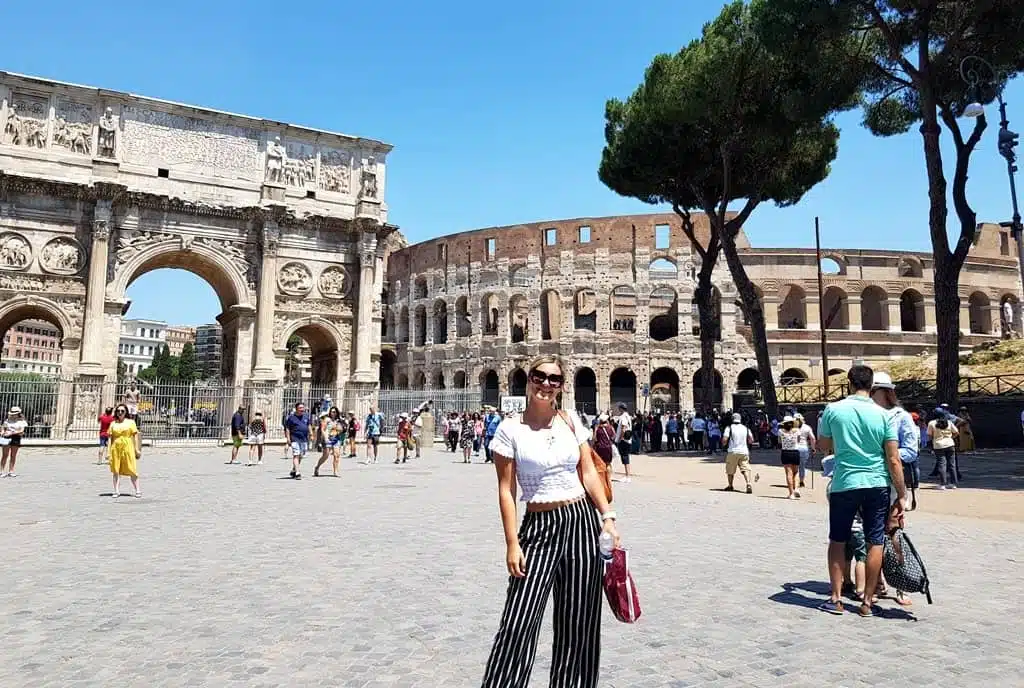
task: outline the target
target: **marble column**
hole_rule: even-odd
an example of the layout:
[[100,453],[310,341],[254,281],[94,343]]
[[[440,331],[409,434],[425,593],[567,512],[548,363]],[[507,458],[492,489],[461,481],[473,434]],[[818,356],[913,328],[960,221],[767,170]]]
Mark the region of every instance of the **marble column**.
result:
[[81,354],[80,374],[89,375],[100,375],[104,374],[102,349],[103,345],[104,311],[110,236],[112,216],[112,202],[102,199],[97,201],[94,211],[93,229],[89,265]]
[[277,281],[277,257],[280,235],[280,230],[276,223],[268,222],[263,227],[261,238],[262,256],[256,318],[256,339],[255,364],[252,370],[252,377],[259,379],[272,379],[275,375],[274,346],[273,337],[275,296]]
[[360,271],[358,291],[357,321],[355,343],[355,362],[354,381],[363,382],[374,382],[375,378],[371,366],[371,332],[374,303],[375,267],[377,262],[376,249],[376,236],[374,232],[364,231],[360,243]]

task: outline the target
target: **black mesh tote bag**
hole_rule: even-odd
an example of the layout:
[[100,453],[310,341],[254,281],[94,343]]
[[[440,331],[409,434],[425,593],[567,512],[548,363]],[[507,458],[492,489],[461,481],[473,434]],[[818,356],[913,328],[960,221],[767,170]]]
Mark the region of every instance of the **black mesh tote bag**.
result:
[[886,536],[884,543],[882,568],[886,581],[898,590],[910,593],[923,593],[926,597],[928,604],[932,604],[929,581],[925,566],[913,544],[903,529],[897,527],[891,534]]

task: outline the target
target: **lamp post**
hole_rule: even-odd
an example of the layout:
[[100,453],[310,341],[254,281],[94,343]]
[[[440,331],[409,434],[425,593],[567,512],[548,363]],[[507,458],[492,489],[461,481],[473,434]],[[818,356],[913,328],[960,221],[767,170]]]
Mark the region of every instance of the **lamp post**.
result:
[[991,64],[982,58],[975,56],[968,56],[961,61],[960,68],[961,77],[970,86],[969,97],[973,100],[964,108],[965,117],[976,118],[984,115],[984,107],[981,103],[982,96],[980,92],[983,86],[990,86],[994,88],[1001,118],[997,141],[999,153],[1006,161],[1009,181],[1013,215],[1010,223],[1000,223],[1004,227],[1008,226],[1017,243],[1018,263],[1021,276],[1022,289],[1024,289],[1024,237],[1022,237],[1022,221],[1019,209],[1015,178],[1017,170],[1015,149],[1020,135],[1010,130],[1007,115],[1006,103],[1002,95],[1005,84]]

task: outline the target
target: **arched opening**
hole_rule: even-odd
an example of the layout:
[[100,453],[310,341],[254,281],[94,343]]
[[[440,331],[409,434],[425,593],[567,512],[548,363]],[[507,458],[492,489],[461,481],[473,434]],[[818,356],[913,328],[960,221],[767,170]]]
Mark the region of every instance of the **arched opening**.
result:
[[581,367],[576,372],[574,379],[574,394],[575,404],[577,412],[582,413],[594,414],[598,412],[597,403],[597,382],[595,373],[590,367]]
[[414,282],[414,299],[423,299],[427,298],[428,292],[428,284],[426,276],[418,276]]
[[716,368],[713,372],[713,388],[709,394],[705,392],[702,379],[701,371],[698,369],[694,374],[692,379],[694,403],[696,409],[703,409],[709,411],[716,408],[720,409],[723,401],[723,379],[720,373]]
[[760,379],[759,372],[756,368],[745,368],[737,377],[737,390],[747,392],[757,391]]
[[637,379],[635,373],[627,368],[617,368],[610,374],[610,397],[611,405],[614,407],[621,403],[625,404],[631,412],[636,410]]
[[396,325],[396,329],[397,341],[400,343],[409,343],[410,338],[409,335],[409,311],[407,306],[403,306],[401,309],[398,321]]
[[414,346],[425,346],[426,342],[427,329],[428,325],[426,308],[422,305],[416,307],[414,319]]
[[901,278],[923,278],[923,270],[921,262],[915,258],[903,257],[899,259],[897,270],[898,274]]
[[616,331],[633,332],[635,328],[637,305],[636,291],[630,286],[619,286],[612,290],[610,302],[611,312],[611,330]]
[[925,328],[925,308],[923,296],[917,291],[913,289],[908,289],[901,294],[900,301],[901,331],[908,332],[923,332]]
[[500,389],[499,378],[497,372],[493,370],[488,370],[481,374],[481,382],[482,399],[484,404],[497,407],[500,401]]
[[861,322],[863,330],[878,331],[887,331],[889,327],[888,320],[888,295],[880,287],[872,285],[863,290],[861,297]]
[[485,294],[481,299],[481,330],[483,335],[488,336],[492,336],[498,334],[498,322],[500,310],[499,301],[496,295],[492,294]]
[[[155,247],[156,253],[135,254],[114,278],[113,293],[122,293],[129,306],[123,317],[117,347],[120,372],[129,377],[139,377],[148,381],[176,382],[200,379],[233,381],[237,374],[248,376],[251,352],[242,350],[246,359],[238,370],[238,332],[244,316],[236,306],[244,305],[248,288],[244,278],[232,264],[224,265],[225,258],[203,244],[184,252],[177,241],[172,245]],[[187,338],[192,340],[191,351],[186,354],[184,370],[179,370]],[[187,337],[177,337],[183,324],[195,328]],[[181,413],[187,413],[183,402]]]
[[561,320],[561,300],[557,291],[553,290],[542,292],[540,302],[541,332],[541,338],[546,341],[559,339]]
[[412,387],[416,390],[422,390],[426,388],[426,374],[422,371],[418,371],[414,373]]
[[287,340],[288,355],[285,367],[291,377],[288,382],[308,384],[314,392],[332,393],[337,384],[339,351],[335,334],[323,323],[314,322],[300,326],[291,333]]
[[990,334],[992,331],[992,323],[990,307],[991,303],[989,297],[985,294],[977,291],[970,294],[968,302],[969,308],[969,312],[970,332],[976,334]]
[[447,305],[443,300],[439,300],[434,303],[433,310],[434,335],[433,340],[434,344],[446,344],[448,340],[448,312]]
[[390,389],[395,387],[395,371],[397,363],[397,359],[395,353],[389,350],[381,350],[379,370],[379,384],[382,389]]
[[1000,299],[1000,314],[1001,332],[1003,337],[1011,337],[1021,332],[1021,312],[1020,303],[1016,295],[1012,294],[1004,294]]
[[456,389],[465,389],[467,386],[467,377],[465,371],[457,371],[453,377],[453,387]]
[[[54,436],[55,430],[68,424],[70,417],[58,417],[59,380],[64,356],[63,347],[71,343],[64,337],[71,332],[72,324],[56,303],[42,304],[43,298],[34,297],[31,303],[23,297],[16,296],[0,307],[0,334],[3,338],[3,354],[0,358],[0,407],[4,411],[18,405],[27,424],[24,435],[28,438],[49,438]],[[90,409],[90,421],[95,419],[99,409],[97,400],[95,409]],[[73,357],[74,350],[68,350],[68,359]]]
[[456,302],[456,336],[460,338],[470,337],[472,328],[472,322],[469,310],[468,299],[466,296],[460,296]]
[[527,383],[527,373],[521,368],[515,368],[511,373],[509,377],[509,392],[510,396],[525,396]]
[[792,284],[783,286],[780,292],[782,299],[778,309],[778,321],[780,329],[806,329],[807,324],[806,293],[799,285]]
[[585,330],[596,332],[597,314],[597,299],[596,292],[591,289],[587,288],[577,291],[574,297],[574,329]]
[[678,299],[676,291],[671,287],[663,285],[655,288],[652,292],[650,297],[649,312],[650,316],[649,333],[650,338],[656,341],[665,341],[678,335]]
[[847,271],[845,258],[835,254],[822,257],[820,265],[822,273],[828,275],[845,275]]
[[660,413],[679,411],[680,406],[680,378],[674,369],[663,367],[655,370],[651,373],[649,394],[651,410]]
[[509,302],[510,334],[512,344],[526,341],[529,329],[529,308],[526,297],[522,295],[514,295]]
[[657,258],[650,263],[649,268],[649,280],[654,281],[673,281],[677,279],[678,273],[678,267],[672,260],[665,258]]
[[845,330],[849,329],[849,316],[848,297],[845,291],[838,287],[833,286],[826,289],[824,295],[824,314],[825,322],[823,323],[824,329],[841,330]]
[[802,370],[795,368],[788,368],[780,376],[779,381],[780,385],[786,386],[789,385],[797,385],[807,383],[808,378],[807,374]]
[[446,389],[445,377],[443,371],[439,370],[435,372],[433,383],[434,389],[442,390]]

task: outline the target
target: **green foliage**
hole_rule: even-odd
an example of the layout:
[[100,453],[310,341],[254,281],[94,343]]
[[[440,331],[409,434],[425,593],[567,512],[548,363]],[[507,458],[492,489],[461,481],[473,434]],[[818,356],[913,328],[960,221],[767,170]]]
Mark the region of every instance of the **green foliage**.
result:
[[748,5],[738,1],[726,6],[719,18],[705,26],[702,36],[676,54],[655,56],[640,87],[625,101],[611,100],[606,105],[606,142],[598,177],[615,192],[653,204],[668,203],[682,210],[699,209],[712,214],[735,200],[746,199],[754,205],[767,199],[783,206],[795,203],[813,186],[826,177],[837,150],[839,131],[828,119],[834,112],[855,106],[865,64],[849,61],[853,40],[836,30],[833,35],[811,30],[784,35],[778,8],[768,0],[755,0]]
[[170,353],[168,345],[164,344],[159,351],[154,357],[152,366],[155,370],[157,379],[162,380],[170,380],[177,379],[177,358],[172,356]]
[[47,378],[35,373],[13,372],[0,372],[0,407],[4,412],[13,406],[20,406],[25,419],[32,425],[39,423],[52,423],[56,409],[59,382],[51,378]]
[[119,380],[127,377],[127,366],[123,360],[123,359],[119,357],[117,363],[117,377]]
[[186,381],[190,381],[198,379],[199,373],[197,365],[194,345],[190,342],[186,342],[178,359],[177,364],[177,375],[179,380]]

